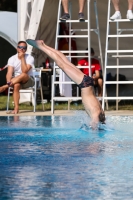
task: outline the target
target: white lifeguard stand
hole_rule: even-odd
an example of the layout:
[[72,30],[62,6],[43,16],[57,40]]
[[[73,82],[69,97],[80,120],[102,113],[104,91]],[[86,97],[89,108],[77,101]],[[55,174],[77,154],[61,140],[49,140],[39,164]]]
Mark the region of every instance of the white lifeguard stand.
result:
[[[96,28],[92,29],[91,30],[90,19],[90,6],[91,0],[87,0],[87,20],[81,22],[78,20],[67,20],[66,23],[69,23],[69,35],[59,35],[59,27],[60,23],[62,23],[59,19],[62,13],[61,12],[61,0],[59,0],[58,14],[57,23],[56,35],[55,44],[55,49],[58,49],[58,39],[61,38],[69,38],[69,50],[65,51],[60,51],[63,53],[67,53],[68,56],[71,61],[72,55],[72,53],[81,54],[83,55],[81,56],[78,55],[73,57],[79,58],[77,57],[83,57],[85,53],[88,53],[88,56],[89,66],[76,66],[79,68],[89,68],[90,76],[91,74],[91,54],[90,50],[91,44],[91,33],[92,31],[97,34],[98,39],[98,43],[100,55],[99,56],[101,64],[102,67],[103,65],[103,59],[101,45],[100,35],[98,17],[97,4],[97,0],[92,0],[92,1],[94,4],[94,9],[96,21]],[[69,101],[67,102],[81,100],[81,98],[78,94],[76,97],[59,97],[55,96],[55,86],[58,84],[76,84],[72,81],[56,81],[56,79],[57,75],[56,70],[60,68],[54,62],[53,70],[52,89],[52,94],[51,101],[52,105],[51,106],[51,112],[54,113],[54,102],[57,101]],[[74,38],[86,38],[87,40],[88,51],[82,50],[77,50],[75,51],[71,49],[71,39]],[[73,29],[71,25],[75,23],[79,23],[78,24],[82,23],[86,23],[87,27],[86,29],[81,29],[83,28],[77,29]],[[73,32],[79,32],[84,34],[74,35],[73,36]],[[69,1],[69,5],[70,15],[71,13],[71,1]],[[69,105],[68,103],[68,107],[69,109]]]
[[[126,49],[121,49],[121,41],[123,38],[126,39],[133,38],[133,34],[129,33],[129,32],[133,31],[133,29],[131,28],[129,28],[129,22],[131,27],[133,20],[125,19],[110,20],[111,10],[111,0],[108,0],[108,7],[107,26],[106,39],[105,58],[104,78],[103,93],[103,97],[102,106],[104,110],[105,102],[105,101],[112,100],[116,100],[116,110],[118,110],[118,104],[120,100],[129,100],[133,99],[133,96],[123,96],[119,94],[120,90],[119,89],[120,84],[133,84],[133,81],[128,80],[122,81],[119,80],[119,73],[120,69],[133,69],[133,65],[131,65],[125,64],[121,65],[121,60],[119,59],[126,58],[130,59],[129,58],[133,57],[133,48],[132,50]],[[108,81],[106,75],[107,77],[107,70],[109,69],[116,69],[116,80],[112,81]],[[114,85],[116,85],[116,95],[114,96],[108,96],[108,91],[106,91],[107,84]],[[110,44],[111,39],[116,39],[116,47],[115,49],[111,49],[109,44]],[[111,30],[111,26],[113,22],[114,23],[116,24],[116,34],[110,34]],[[110,64],[109,59],[111,58],[115,58],[116,60],[115,64]],[[124,26],[128,28],[120,28],[120,23],[124,23]],[[128,34],[121,34],[124,32],[128,32]],[[128,26],[125,24],[127,24],[128,21]]]

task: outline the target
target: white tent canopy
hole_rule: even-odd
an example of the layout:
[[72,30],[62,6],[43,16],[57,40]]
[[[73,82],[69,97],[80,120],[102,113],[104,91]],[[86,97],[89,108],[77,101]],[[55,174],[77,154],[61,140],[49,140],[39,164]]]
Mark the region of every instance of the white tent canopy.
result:
[[[50,47],[55,47],[56,26],[57,22],[58,10],[59,0],[18,0],[18,40],[35,39],[41,39],[45,41],[47,45],[52,46]],[[38,66],[42,66],[42,63],[45,62],[47,55],[38,50],[34,49],[33,50],[35,61],[35,66],[40,67]],[[73,10],[76,16],[75,18],[77,18],[78,9],[78,5],[77,2],[73,1]],[[31,53],[32,51],[32,46],[28,45],[27,53]],[[85,24],[82,24],[83,26],[82,25],[83,29]],[[76,8],[76,13],[75,11]]]
[[[18,0],[18,40],[26,40],[27,38],[32,39],[42,39],[47,42],[47,44],[54,47],[55,45],[55,33],[56,31],[57,17],[59,0]],[[40,66],[42,62],[46,59],[46,56],[42,55],[43,54],[36,50],[34,50],[36,63],[35,64],[36,66]],[[27,49],[28,53],[32,53],[32,48],[29,44]]]
[[6,12],[2,11],[4,12],[0,12],[0,37],[1,37],[8,41],[12,46],[16,48],[17,44],[17,38],[18,40],[17,35],[17,13],[11,12]]
[[[44,7],[45,0],[37,1],[39,0],[24,0],[22,1],[18,0],[18,22],[20,29],[18,29],[18,40],[26,40],[27,38],[34,39],[36,38],[37,32],[39,27],[40,21]],[[30,47],[29,45],[27,50],[30,54],[32,50],[32,49],[31,45]]]

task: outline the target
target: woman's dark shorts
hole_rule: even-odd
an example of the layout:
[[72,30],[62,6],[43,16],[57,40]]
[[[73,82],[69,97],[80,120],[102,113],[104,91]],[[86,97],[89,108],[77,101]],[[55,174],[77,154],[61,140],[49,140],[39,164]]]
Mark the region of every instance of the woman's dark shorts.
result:
[[31,87],[33,87],[35,83],[35,81],[33,77],[31,75],[30,77],[26,83],[22,84],[21,85],[21,89],[25,89]]
[[84,88],[92,86],[94,86],[93,80],[94,79],[89,76],[85,75],[84,76],[84,77],[82,81],[78,86],[80,87],[78,88]]

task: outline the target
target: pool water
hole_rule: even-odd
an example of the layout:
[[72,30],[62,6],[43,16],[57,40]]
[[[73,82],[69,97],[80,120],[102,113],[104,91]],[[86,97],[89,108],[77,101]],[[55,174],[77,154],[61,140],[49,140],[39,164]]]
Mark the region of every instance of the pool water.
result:
[[107,125],[101,130],[94,131],[88,128],[88,118],[84,112],[78,112],[73,116],[23,116],[0,117],[0,200],[48,200],[59,199],[78,200],[82,199],[89,200],[109,200],[116,199],[125,200],[133,199],[133,116],[107,116]]

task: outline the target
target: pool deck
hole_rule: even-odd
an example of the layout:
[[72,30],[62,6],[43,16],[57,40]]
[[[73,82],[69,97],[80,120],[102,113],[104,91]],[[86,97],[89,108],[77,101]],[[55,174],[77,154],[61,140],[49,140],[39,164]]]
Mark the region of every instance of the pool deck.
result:
[[[51,111],[37,111],[34,113],[33,111],[25,110],[20,110],[19,114],[16,115],[21,116],[27,116],[25,115],[30,116],[49,116],[53,115],[57,116],[62,115],[60,116],[64,115],[65,117],[65,115],[69,116],[70,115],[74,115],[75,113],[75,111],[71,110],[55,110],[54,114],[51,113]],[[117,111],[105,111],[105,114],[108,115],[131,115],[129,116],[133,115],[133,111],[127,110],[119,110]],[[14,114],[10,114],[5,111],[0,111],[0,116],[14,116]]]

